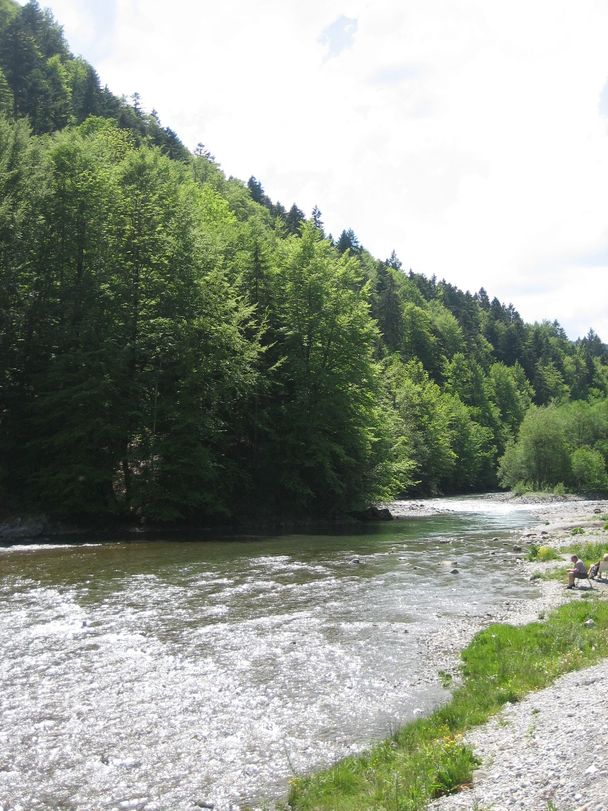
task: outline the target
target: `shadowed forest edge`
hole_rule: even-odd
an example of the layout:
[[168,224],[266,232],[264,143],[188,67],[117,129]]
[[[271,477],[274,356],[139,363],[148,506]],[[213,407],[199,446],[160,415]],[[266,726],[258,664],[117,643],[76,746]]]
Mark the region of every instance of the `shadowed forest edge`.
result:
[[204,145],[191,154],[155,112],[145,113],[136,94],[130,102],[112,95],[89,64],[71,54],[56,21],[34,1],[20,7],[11,0],[0,0],[0,501],[6,513],[42,511],[57,517],[132,518],[153,522],[230,521],[237,516],[336,517],[395,496],[481,491],[501,487],[604,492],[608,451],[608,349],[595,333],[571,342],[557,322],[525,324],[513,306],[404,269],[395,252],[383,262],[371,256],[348,227],[336,239],[326,232],[317,206],[308,218],[294,203],[289,209],[269,199],[259,181],[228,178]]

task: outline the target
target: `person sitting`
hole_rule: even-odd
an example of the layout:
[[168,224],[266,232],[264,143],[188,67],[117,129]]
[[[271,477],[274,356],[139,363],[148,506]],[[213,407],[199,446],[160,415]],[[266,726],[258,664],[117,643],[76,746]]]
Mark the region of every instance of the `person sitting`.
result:
[[595,579],[599,577],[599,579],[603,579],[604,572],[608,572],[608,553],[604,554],[603,558],[598,561],[590,566],[589,571],[589,579]]
[[575,580],[580,579],[588,579],[587,570],[583,561],[575,555],[572,555],[570,559],[574,567],[568,570],[568,584],[567,588],[571,589],[575,587]]

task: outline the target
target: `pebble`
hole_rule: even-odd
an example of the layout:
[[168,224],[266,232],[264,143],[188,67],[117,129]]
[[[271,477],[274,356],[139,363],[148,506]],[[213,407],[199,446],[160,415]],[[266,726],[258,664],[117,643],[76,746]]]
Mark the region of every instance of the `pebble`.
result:
[[[551,808],[561,811],[608,811],[608,738],[604,715],[596,709],[605,704],[608,693],[608,658],[590,668],[566,674],[549,687],[529,695],[516,704],[506,705],[500,713],[485,724],[467,732],[462,741],[471,746],[482,763],[474,774],[472,786],[452,795],[439,798],[429,804],[428,811],[471,811],[475,809],[497,811],[547,811]],[[548,544],[558,547],[569,540],[572,516],[590,509],[584,502],[570,505],[570,510],[556,507]],[[576,592],[563,590],[563,582],[537,580],[535,586],[542,594],[535,613],[544,615],[564,601],[577,598]],[[530,577],[546,568],[546,564],[524,563]],[[590,629],[595,623],[590,617],[583,624]],[[520,622],[533,621],[521,615]],[[607,504],[598,511],[608,512]],[[556,520],[564,522],[560,528]],[[511,601],[504,601],[505,609]]]
[[[604,722],[588,711],[608,694],[608,659],[590,668],[566,674],[548,688],[530,695],[517,704],[511,704],[486,724],[467,733],[464,739],[482,759],[482,767],[474,774],[473,788],[434,801],[428,806],[429,811],[454,811],[458,809],[525,809],[529,811],[546,811],[550,807],[563,811],[608,811],[608,748],[608,739]],[[534,724],[534,735],[530,734],[530,724]]]

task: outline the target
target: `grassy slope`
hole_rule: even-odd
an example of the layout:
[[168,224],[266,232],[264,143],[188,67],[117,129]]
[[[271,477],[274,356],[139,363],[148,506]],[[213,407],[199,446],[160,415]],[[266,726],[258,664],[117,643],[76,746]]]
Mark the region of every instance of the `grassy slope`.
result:
[[561,674],[587,666],[608,655],[608,600],[577,600],[560,607],[545,622],[519,627],[495,624],[477,635],[463,654],[463,680],[450,702],[427,718],[408,724],[393,736],[362,755],[345,759],[326,771],[292,781],[288,808],[299,811],[409,811],[425,808],[431,798],[453,791],[470,780],[476,760],[472,750],[461,742],[461,735],[471,727],[483,723],[507,702],[517,701],[527,693],[547,686]]

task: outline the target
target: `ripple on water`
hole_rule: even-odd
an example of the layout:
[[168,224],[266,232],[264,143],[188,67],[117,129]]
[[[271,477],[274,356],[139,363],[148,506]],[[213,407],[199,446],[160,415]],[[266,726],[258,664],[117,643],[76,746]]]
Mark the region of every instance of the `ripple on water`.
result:
[[191,809],[198,798],[214,802],[217,808],[282,792],[293,769],[299,772],[365,747],[372,738],[385,735],[416,708],[427,709],[438,697],[420,654],[422,640],[441,645],[441,622],[448,613],[455,619],[476,615],[505,598],[526,594],[526,584],[504,578],[504,564],[491,565],[480,585],[476,569],[488,551],[488,538],[468,539],[450,527],[461,573],[457,580],[438,564],[446,555],[436,533],[430,546],[423,533],[414,538],[400,537],[397,526],[388,551],[380,534],[322,541],[317,537],[280,540],[289,553],[273,554],[278,544],[155,544],[56,550],[41,563],[36,554],[22,556],[23,573],[14,566],[0,585],[0,637],[4,656],[0,660],[0,802],[28,810],[141,808],[146,811]]

